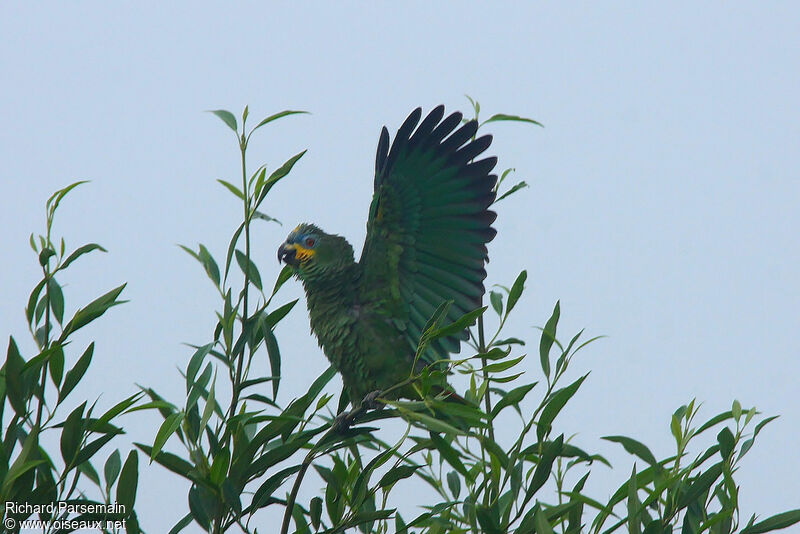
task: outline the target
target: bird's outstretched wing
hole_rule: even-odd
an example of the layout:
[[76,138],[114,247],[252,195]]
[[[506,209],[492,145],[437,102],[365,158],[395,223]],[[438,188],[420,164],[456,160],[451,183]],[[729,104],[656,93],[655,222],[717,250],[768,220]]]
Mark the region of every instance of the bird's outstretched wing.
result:
[[[443,301],[453,300],[446,319],[451,321],[478,307],[484,290],[486,245],[497,233],[491,226],[497,215],[488,208],[495,198],[494,186],[498,177],[490,174],[496,163],[496,157],[474,160],[491,145],[491,136],[487,135],[474,139],[478,126],[474,120],[463,124],[461,113],[454,113],[444,118],[444,106],[438,106],[420,122],[421,108],[414,110],[400,127],[390,148],[388,130],[383,128],[377,149],[374,191],[367,226],[367,236],[360,262],[362,267],[361,301],[369,303],[404,331],[412,349],[416,347],[426,322]],[[428,363],[459,351],[459,341],[468,338],[466,330],[459,335],[437,340],[421,358]]]

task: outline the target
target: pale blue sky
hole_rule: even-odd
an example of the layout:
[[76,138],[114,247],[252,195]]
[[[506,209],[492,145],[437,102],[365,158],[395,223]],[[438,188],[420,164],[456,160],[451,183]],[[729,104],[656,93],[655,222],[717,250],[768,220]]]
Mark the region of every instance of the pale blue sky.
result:
[[[610,336],[590,347],[575,363],[573,373],[593,372],[555,430],[578,434],[575,444],[607,454],[617,469],[597,468],[589,483],[597,498],[605,498],[629,474],[632,459],[598,437],[611,433],[637,437],[665,457],[672,449],[668,426],[671,411],[694,397],[705,403],[706,418],[727,409],[734,398],[781,418],[766,428],[739,470],[743,516],[774,513],[798,506],[800,403],[798,399],[800,307],[800,168],[798,102],[800,91],[800,10],[796,3],[686,2],[663,7],[637,3],[409,3],[402,10],[385,3],[315,3],[312,7],[258,2],[206,3],[4,2],[0,8],[0,222],[1,334],[26,338],[23,306],[38,277],[27,234],[43,227],[43,203],[53,190],[78,179],[91,179],[63,205],[56,227],[72,246],[96,240],[110,251],[76,263],[64,280],[69,309],[126,280],[128,304],[113,310],[80,339],[98,339],[94,364],[78,396],[97,396],[105,406],[146,383],[172,399],[181,398],[183,382],[175,367],[185,365],[189,353],[180,342],[206,343],[214,325],[215,294],[200,268],[174,245],[204,243],[220,258],[239,217],[238,205],[214,180],[238,178],[238,157],[232,134],[205,109],[228,108],[238,113],[248,103],[254,117],[289,108],[309,110],[313,115],[289,118],[266,130],[252,146],[251,161],[275,167],[302,148],[310,149],[288,180],[277,187],[265,211],[286,225],[258,225],[253,255],[270,281],[276,275],[275,249],[290,227],[305,219],[347,237],[360,249],[371,191],[374,151],[382,124],[394,131],[412,108],[439,105],[469,111],[464,92],[480,100],[485,113],[515,113],[541,120],[547,128],[498,123],[492,151],[532,187],[499,205],[498,237],[491,245],[488,283],[509,284],[521,268],[529,269],[527,290],[507,333],[533,340],[557,299],[562,299],[562,338],[580,329]],[[283,401],[300,394],[327,363],[308,332],[306,309],[300,305],[277,331],[284,355]],[[163,532],[185,512],[185,487],[163,470],[143,464],[139,494],[141,521],[150,532]],[[124,421],[133,441],[151,441],[157,419],[138,414]],[[301,295],[297,284],[290,284],[281,301]],[[538,358],[530,358],[529,373],[538,377]]]

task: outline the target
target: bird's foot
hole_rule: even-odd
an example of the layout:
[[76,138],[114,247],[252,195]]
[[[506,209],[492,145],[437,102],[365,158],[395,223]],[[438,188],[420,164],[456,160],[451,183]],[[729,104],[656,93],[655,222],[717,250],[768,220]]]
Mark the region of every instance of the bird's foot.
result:
[[377,390],[366,395],[362,401],[361,405],[366,410],[374,409],[373,410],[381,409],[385,406],[383,403],[377,402],[377,399],[383,395],[383,391]]
[[358,407],[350,411],[340,413],[334,419],[332,426],[339,431],[343,431],[349,429],[353,424],[358,416],[369,410],[376,410],[384,408],[385,404],[376,401],[384,392],[377,390],[366,395]]
[[333,419],[332,427],[338,431],[344,431],[349,429],[352,425],[354,421],[354,411],[347,411],[339,414]]

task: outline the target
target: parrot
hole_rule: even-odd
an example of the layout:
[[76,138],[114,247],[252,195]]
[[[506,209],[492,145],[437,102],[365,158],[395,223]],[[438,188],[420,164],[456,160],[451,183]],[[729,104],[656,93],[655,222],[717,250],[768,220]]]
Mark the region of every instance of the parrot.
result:
[[[494,238],[496,213],[489,209],[496,196],[497,176],[491,173],[497,162],[496,156],[476,159],[490,147],[492,135],[477,137],[478,123],[474,120],[465,121],[459,111],[444,117],[445,107],[439,105],[422,120],[422,108],[414,109],[400,127],[390,145],[388,129],[384,126],[380,134],[375,162],[374,191],[368,214],[366,239],[358,263],[352,246],[343,236],[327,233],[313,223],[300,223],[278,247],[278,261],[287,264],[304,288],[311,329],[325,355],[340,375],[352,405],[373,401],[381,392],[408,378],[416,361],[417,371],[432,363],[444,361],[460,350],[460,343],[470,337],[467,330],[433,340],[419,357],[416,351],[427,322],[441,304],[451,302],[444,318],[450,323],[481,306],[488,259],[487,244]],[[413,398],[413,390],[396,391],[395,397]]]

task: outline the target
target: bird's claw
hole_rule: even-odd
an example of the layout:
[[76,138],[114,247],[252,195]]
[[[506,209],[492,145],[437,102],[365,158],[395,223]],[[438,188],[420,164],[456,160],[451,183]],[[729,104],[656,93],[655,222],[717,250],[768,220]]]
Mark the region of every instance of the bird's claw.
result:
[[384,404],[376,401],[384,393],[379,390],[370,393],[365,396],[360,405],[356,409],[338,414],[333,421],[332,426],[339,431],[344,431],[350,428],[354,423],[357,416],[369,410],[375,410],[384,408]]
[[353,423],[354,422],[353,411],[347,411],[339,414],[333,419],[332,427],[338,431],[343,431],[348,430]]
[[362,401],[361,405],[367,410],[372,409],[380,409],[385,406],[383,403],[377,402],[377,399],[383,395],[383,391],[377,390],[366,395]]

